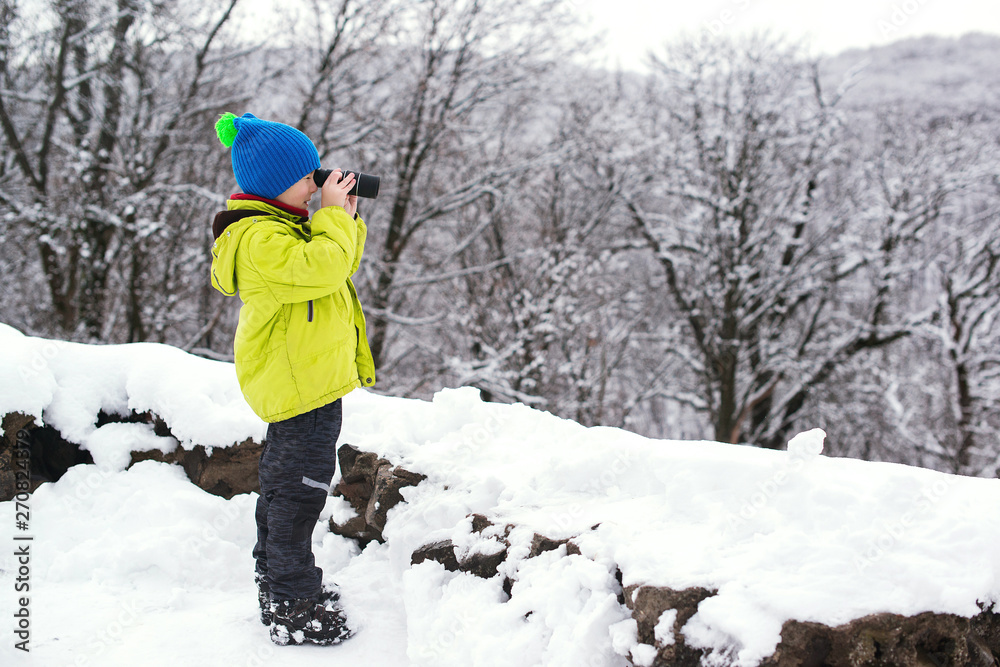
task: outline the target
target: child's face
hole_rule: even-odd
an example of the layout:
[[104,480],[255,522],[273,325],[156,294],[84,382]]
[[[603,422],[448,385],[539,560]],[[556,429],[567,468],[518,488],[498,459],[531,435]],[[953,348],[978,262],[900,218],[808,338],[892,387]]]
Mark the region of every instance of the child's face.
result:
[[313,172],[309,172],[278,196],[276,200],[287,205],[303,209],[308,209],[311,198],[319,189],[316,185],[313,178]]

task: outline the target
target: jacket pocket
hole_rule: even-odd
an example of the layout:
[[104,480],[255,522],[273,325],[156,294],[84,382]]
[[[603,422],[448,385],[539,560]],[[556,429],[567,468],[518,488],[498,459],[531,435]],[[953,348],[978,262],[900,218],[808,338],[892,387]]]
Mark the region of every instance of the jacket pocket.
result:
[[347,291],[342,289],[335,292],[331,295],[333,307],[338,319],[341,324],[349,326],[353,326],[353,310],[350,301],[346,298],[344,292]]

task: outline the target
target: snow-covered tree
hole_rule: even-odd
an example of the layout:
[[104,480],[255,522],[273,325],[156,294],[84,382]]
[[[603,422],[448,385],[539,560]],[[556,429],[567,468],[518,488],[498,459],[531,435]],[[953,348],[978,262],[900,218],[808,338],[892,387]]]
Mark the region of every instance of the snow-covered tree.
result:
[[360,148],[375,167],[384,170],[387,188],[373,210],[373,242],[368,249],[370,277],[362,284],[368,299],[370,345],[378,363],[391,366],[408,347],[405,343],[392,353],[392,327],[426,318],[414,286],[404,289],[398,285],[418,278],[426,265],[436,273],[443,269],[460,232],[452,224],[461,209],[480,199],[495,196],[504,179],[516,166],[503,162],[507,129],[528,99],[541,93],[537,86],[541,75],[564,46],[556,36],[559,28],[573,25],[561,0],[471,1],[425,0],[400,7],[398,19],[406,30],[393,46],[395,73],[378,96],[377,128]]
[[[632,164],[633,182],[625,196],[638,235],[644,240],[665,275],[664,291],[682,324],[680,339],[667,341],[662,354],[675,356],[687,371],[664,382],[663,392],[691,402],[709,416],[715,440],[781,447],[810,393],[829,379],[848,358],[906,336],[914,325],[902,314],[890,313],[897,256],[915,231],[891,216],[874,222],[873,233],[886,235],[874,248],[858,236],[853,223],[857,212],[844,200],[851,172],[844,170],[843,119],[836,108],[839,91],[825,91],[816,66],[794,49],[764,37],[738,42],[705,38],[676,45],[655,61],[656,79],[650,90],[646,135],[647,157]],[[861,274],[876,271],[871,281]]]
[[238,0],[196,9],[179,2],[150,2],[143,0],[69,0],[35,3],[30,14],[19,14],[19,5],[3,2],[4,36],[0,72],[0,135],[7,165],[0,177],[0,199],[21,251],[38,255],[47,295],[21,295],[27,299],[47,301],[55,317],[44,324],[52,332],[91,339],[143,340],[155,334],[147,297],[175,274],[171,266],[161,266],[151,275],[151,255],[182,266],[193,259],[177,241],[197,217],[197,210],[215,197],[204,189],[204,173],[194,173],[204,161],[205,131],[212,113],[208,91],[218,91],[218,81],[227,66],[218,42]]
[[607,137],[619,136],[620,128],[610,132],[606,128],[615,121],[614,84],[577,84],[575,94],[560,111],[554,135],[546,152],[553,158],[515,177],[516,193],[482,216],[487,228],[480,242],[466,245],[460,257],[467,266],[499,265],[492,275],[461,280],[465,305],[454,319],[467,336],[468,349],[458,356],[453,369],[464,383],[474,384],[495,397],[528,402],[587,424],[622,424],[627,416],[630,343],[645,306],[628,274],[636,275],[625,255],[632,247],[620,245],[622,218],[619,208]]
[[996,319],[1000,316],[1000,200],[995,178],[1000,159],[991,139],[991,125],[979,118],[912,118],[900,120],[895,112],[891,122],[883,118],[880,146],[867,164],[878,166],[871,180],[879,184],[887,210],[898,223],[914,225],[922,244],[908,253],[919,258],[921,269],[910,286],[911,299],[929,312],[913,341],[891,367],[887,389],[894,440],[903,440],[914,452],[903,460],[964,474],[994,474],[1000,449],[995,435],[1000,419],[996,404],[998,394],[996,345],[1000,342]]

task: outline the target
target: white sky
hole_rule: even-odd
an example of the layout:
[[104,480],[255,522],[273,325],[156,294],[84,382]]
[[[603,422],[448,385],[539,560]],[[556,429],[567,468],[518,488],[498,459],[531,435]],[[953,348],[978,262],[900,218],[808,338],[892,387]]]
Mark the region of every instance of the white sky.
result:
[[730,34],[765,29],[796,40],[805,38],[815,54],[832,54],[851,48],[883,44],[903,38],[932,34],[956,36],[973,31],[1000,34],[1000,0],[583,0],[572,0],[579,10],[592,17],[595,24],[608,30],[607,65],[639,68],[648,49],[655,48],[684,31],[694,33],[709,29]]

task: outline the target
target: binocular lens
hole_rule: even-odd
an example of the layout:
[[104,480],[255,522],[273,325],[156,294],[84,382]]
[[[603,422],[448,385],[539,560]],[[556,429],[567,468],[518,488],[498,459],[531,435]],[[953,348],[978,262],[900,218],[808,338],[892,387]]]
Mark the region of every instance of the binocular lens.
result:
[[[374,199],[378,195],[381,177],[348,170],[343,170],[341,180],[349,174],[354,174],[356,181],[354,186],[348,194],[364,198]],[[316,169],[313,175],[314,181],[318,187],[322,187],[325,182],[332,172],[332,170],[322,169]]]

